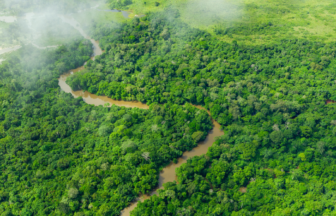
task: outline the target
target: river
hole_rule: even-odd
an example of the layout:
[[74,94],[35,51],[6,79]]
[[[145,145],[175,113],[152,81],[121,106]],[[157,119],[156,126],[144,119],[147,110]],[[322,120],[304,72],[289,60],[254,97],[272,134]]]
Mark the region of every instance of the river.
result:
[[[46,46],[42,47],[33,42],[33,41],[41,35],[41,33],[37,31],[37,30],[33,28],[33,19],[43,20],[45,14],[43,13],[38,13],[30,12],[25,14],[22,18],[26,23],[28,29],[31,31],[30,34],[32,37],[32,39],[27,41],[26,40],[26,44],[30,44],[29,43],[33,46],[38,49],[49,49],[56,48],[60,45],[56,45]],[[79,24],[75,19],[67,17],[67,18],[59,14],[55,14],[56,17],[60,17],[63,21],[69,24],[79,31],[81,35],[83,35],[85,38],[90,39],[93,44],[95,49],[98,47],[98,43],[93,40],[87,36],[83,30],[79,27],[78,28]],[[97,8],[101,5],[99,4],[98,4],[94,6],[83,10],[76,11],[75,13],[82,13],[88,10],[96,10],[106,12],[115,12],[122,13],[122,14],[124,18],[129,18],[130,12],[113,9],[112,10],[108,9],[99,9]],[[5,16],[0,14],[0,22],[12,23],[17,21],[21,17],[13,16]],[[15,45],[15,46],[3,48],[0,47],[0,55],[18,50],[23,46],[19,45]],[[136,15],[134,16],[140,17],[144,16],[142,15]],[[95,53],[95,55],[99,55],[102,53]],[[0,61],[0,65],[3,60],[5,59],[1,59]]]
[[[156,190],[162,188],[163,184],[167,182],[171,182],[176,180],[176,175],[175,170],[179,167],[184,163],[190,158],[194,156],[198,156],[206,153],[208,149],[214,142],[216,137],[220,136],[224,134],[220,129],[220,125],[215,121],[213,120],[214,127],[209,133],[205,140],[199,143],[199,145],[190,151],[184,152],[184,154],[179,158],[177,163],[171,163],[160,172],[159,179],[159,184],[157,188],[151,194],[140,197],[128,207],[121,212],[121,215],[126,216],[130,215],[130,213],[136,206],[138,200],[142,201],[149,198],[151,195],[156,194]],[[122,106],[134,108],[135,107],[145,109],[150,108],[145,104],[138,102],[122,101],[114,100],[105,96],[98,96],[90,93],[86,91],[73,91],[70,86],[66,84],[66,80],[71,74],[75,73],[84,69],[84,66],[71,70],[67,73],[63,74],[59,79],[59,86],[64,92],[71,93],[75,98],[82,97],[85,102],[96,106],[108,104],[113,105]],[[79,24],[73,19],[68,17],[63,16],[62,19],[76,29],[81,33],[83,37],[88,39],[92,42],[94,50],[94,56],[101,55],[103,52],[99,46],[99,43],[90,38],[81,28]],[[205,110],[202,106],[196,106],[197,108]]]

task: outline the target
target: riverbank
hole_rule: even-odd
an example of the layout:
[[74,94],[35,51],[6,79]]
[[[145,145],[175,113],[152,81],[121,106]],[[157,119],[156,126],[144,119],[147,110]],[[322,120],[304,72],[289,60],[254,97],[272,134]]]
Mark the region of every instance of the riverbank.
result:
[[[140,197],[128,207],[122,211],[122,216],[128,216],[133,209],[137,206],[138,201],[142,201],[157,193],[156,192],[157,189],[162,189],[164,184],[168,182],[176,181],[176,168],[180,167],[182,164],[186,163],[188,159],[192,157],[201,155],[206,153],[209,147],[215,142],[215,138],[224,134],[220,129],[219,123],[212,119],[214,127],[209,133],[205,140],[199,143],[197,147],[196,147],[190,151],[184,152],[182,156],[178,160],[176,164],[172,162],[161,171],[159,177],[159,184],[157,188],[149,195],[145,195]],[[84,66],[82,66],[62,75],[59,79],[59,85],[62,91],[67,93],[71,93],[74,98],[82,97],[85,102],[96,106],[103,105],[114,105],[127,107],[131,108],[135,108],[148,109],[148,105],[141,103],[142,102],[122,101],[114,100],[105,96],[98,96],[90,93],[86,91],[73,91],[70,86],[66,83],[66,79],[74,73],[78,72],[84,69]],[[74,19],[67,17],[62,17],[63,20],[68,23],[80,32],[83,37],[90,40],[92,42],[94,50],[94,56],[102,55],[103,50],[99,47],[99,43],[90,38],[83,30],[80,26]],[[200,106],[194,106],[200,109],[202,109],[207,111],[210,116],[210,112]]]

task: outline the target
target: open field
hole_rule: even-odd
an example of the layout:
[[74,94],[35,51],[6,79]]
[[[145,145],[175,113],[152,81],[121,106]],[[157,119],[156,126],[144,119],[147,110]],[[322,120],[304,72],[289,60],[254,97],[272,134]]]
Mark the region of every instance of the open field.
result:
[[[216,0],[205,1],[197,0],[174,0],[170,1],[164,0],[133,0],[133,3],[125,8],[137,14],[160,11],[164,10],[168,6],[179,9],[181,15],[181,19],[193,27],[200,28],[218,36],[221,40],[230,41],[235,40],[253,44],[268,43],[278,39],[288,38],[292,37],[328,41],[335,41],[336,31],[335,13],[336,11],[336,2],[329,0],[302,0],[296,1],[282,0],[278,1],[272,0],[252,0],[234,1],[228,0],[224,1]],[[157,1],[158,6],[155,6]]]
[[98,8],[89,10],[79,13],[72,14],[73,17],[80,23],[84,30],[90,30],[94,29],[95,25],[98,23],[110,22],[114,22],[119,23],[125,20],[121,12],[112,12],[107,10],[110,10],[106,4],[101,4]]

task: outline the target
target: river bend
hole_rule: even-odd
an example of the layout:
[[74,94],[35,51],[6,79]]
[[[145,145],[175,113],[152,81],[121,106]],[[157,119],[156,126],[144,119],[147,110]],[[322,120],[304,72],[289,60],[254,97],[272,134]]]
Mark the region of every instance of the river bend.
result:
[[[140,197],[128,207],[121,212],[121,215],[125,216],[129,216],[131,211],[136,207],[138,200],[142,201],[149,198],[151,195],[156,194],[156,190],[162,188],[163,184],[167,182],[171,182],[177,179],[176,175],[175,170],[192,157],[201,155],[206,153],[208,149],[214,142],[216,137],[220,136],[224,134],[220,129],[220,125],[215,121],[213,120],[214,127],[209,133],[205,140],[199,143],[198,146],[191,150],[186,152],[179,158],[177,163],[171,163],[167,166],[160,172],[159,179],[159,184],[157,188],[151,194],[142,196]],[[148,109],[149,107],[147,105],[140,102],[135,102],[114,100],[105,96],[98,96],[82,90],[77,91],[73,91],[70,86],[66,84],[66,79],[72,74],[84,69],[84,66],[72,70],[62,75],[59,79],[59,85],[62,90],[67,93],[71,93],[75,98],[82,97],[85,102],[96,106],[108,104],[133,108],[135,107],[143,109]],[[63,16],[62,20],[72,26],[77,30],[78,30],[83,37],[90,40],[92,42],[94,51],[94,56],[101,55],[103,52],[99,46],[99,43],[90,38],[81,28],[79,24],[72,18],[70,18]],[[197,108],[205,110],[202,106],[196,106]]]

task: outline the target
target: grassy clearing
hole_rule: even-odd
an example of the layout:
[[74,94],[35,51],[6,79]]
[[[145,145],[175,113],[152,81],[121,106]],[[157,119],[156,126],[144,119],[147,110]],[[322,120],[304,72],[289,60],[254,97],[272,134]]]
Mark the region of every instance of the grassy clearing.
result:
[[[336,41],[336,2],[331,0],[247,0],[238,1],[228,0],[224,1],[220,0],[210,0],[206,1],[198,0],[133,0],[133,4],[126,7],[135,14],[140,14],[164,10],[168,5],[176,8],[180,11],[182,20],[191,26],[205,30],[215,35],[215,30],[219,28],[223,29],[232,28],[236,30],[229,34],[216,34],[219,39],[227,41],[237,40],[246,43],[260,44],[261,43],[269,43],[279,39],[295,37],[327,41]],[[267,26],[270,22],[271,26]]]
[[123,17],[122,13],[105,11],[105,10],[109,10],[108,6],[105,4],[101,5],[96,9],[93,9],[89,10],[79,13],[73,15],[74,18],[80,23],[84,30],[92,30],[94,26],[98,23],[111,22],[115,22],[120,23],[122,22],[127,18]]

